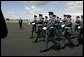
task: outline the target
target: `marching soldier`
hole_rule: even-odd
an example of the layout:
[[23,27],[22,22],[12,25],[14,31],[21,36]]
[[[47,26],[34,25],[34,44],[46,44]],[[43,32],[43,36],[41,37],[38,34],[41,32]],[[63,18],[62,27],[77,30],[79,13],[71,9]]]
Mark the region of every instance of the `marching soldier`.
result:
[[20,17],[19,21],[19,25],[20,29],[22,29],[22,25],[23,21]]
[[81,27],[79,35],[81,37],[77,40],[80,40],[78,42],[80,43],[78,44],[83,44],[83,15],[81,15],[81,20],[80,25]]
[[[36,32],[36,24],[34,24],[32,25],[32,29],[31,40],[33,37],[33,33]],[[37,17],[38,16],[34,15],[34,22],[33,20],[30,24],[38,22],[37,21]]]
[[34,43],[37,42],[38,38],[43,35],[42,34],[41,30],[42,32],[43,23],[44,19],[42,14],[39,14],[39,19],[36,23],[36,30],[37,36],[35,40],[34,42],[33,40]]
[[[45,43],[44,48],[45,46],[44,50],[41,50],[41,52],[43,52],[47,51],[48,45],[49,35],[50,37],[51,25],[52,27],[55,23],[54,20],[56,19],[53,19],[53,14],[54,16],[53,12],[49,12],[49,18],[50,18],[47,24],[45,37]],[[56,46],[58,46],[54,38],[53,37],[49,39],[54,43],[55,43]],[[54,33],[54,32],[53,31],[53,33]]]
[[[68,20],[67,19],[67,15],[64,14],[64,19],[62,21],[62,25],[65,25]],[[62,31],[64,31],[64,28],[62,28]]]
[[[71,37],[72,33],[72,24],[71,19],[71,15],[67,15],[67,23],[66,21],[65,27],[69,27],[65,29],[65,39],[67,39],[69,43],[68,43],[70,47],[74,47],[75,46],[73,42],[72,41]],[[66,38],[66,36],[67,36],[67,37]]]
[[77,16],[76,18],[75,25],[75,31],[76,31],[78,26],[80,26],[81,21],[78,19],[81,17]]
[[49,17],[45,16],[45,19],[43,23],[43,26],[46,27],[48,22],[48,18]]

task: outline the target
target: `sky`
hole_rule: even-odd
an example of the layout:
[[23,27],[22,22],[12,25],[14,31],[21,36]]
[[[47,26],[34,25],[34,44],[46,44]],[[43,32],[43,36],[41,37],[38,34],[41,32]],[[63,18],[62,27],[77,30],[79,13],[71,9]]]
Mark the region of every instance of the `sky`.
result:
[[64,14],[68,14],[72,15],[73,20],[76,16],[80,15],[79,16],[83,14],[83,1],[1,1],[1,9],[3,13],[5,18],[16,19],[20,19],[18,18],[33,20],[33,16],[36,15],[38,16],[40,13],[43,14],[43,18],[44,16],[48,16],[48,12],[50,11],[55,12],[53,13],[60,17],[61,17],[62,19]]

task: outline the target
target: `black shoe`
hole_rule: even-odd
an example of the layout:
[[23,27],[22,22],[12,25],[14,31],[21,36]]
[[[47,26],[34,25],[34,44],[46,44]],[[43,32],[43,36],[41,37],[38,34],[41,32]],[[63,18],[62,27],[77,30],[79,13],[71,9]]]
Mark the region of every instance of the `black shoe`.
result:
[[39,51],[41,52],[47,52],[49,50],[45,49],[43,50]]
[[68,46],[72,48],[74,48],[76,46],[72,43],[71,42]]
[[76,47],[81,45],[79,44],[77,44]]

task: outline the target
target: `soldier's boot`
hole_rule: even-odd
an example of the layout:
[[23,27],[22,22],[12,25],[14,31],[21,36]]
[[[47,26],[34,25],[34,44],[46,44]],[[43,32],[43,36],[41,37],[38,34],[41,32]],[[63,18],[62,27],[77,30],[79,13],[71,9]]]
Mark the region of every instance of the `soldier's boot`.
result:
[[39,51],[42,52],[47,52],[48,51],[47,47],[48,49],[48,43],[46,43],[45,48]]
[[37,36],[35,40],[34,39],[33,43],[36,43],[39,37],[39,34],[37,34]]
[[75,46],[75,44],[70,40],[72,39],[67,40],[69,41],[69,45],[68,46],[72,48],[76,47]]
[[45,43],[42,50],[39,52],[47,52],[48,51],[47,47],[48,49],[48,41],[49,43],[48,38],[48,34],[46,38],[45,36]]

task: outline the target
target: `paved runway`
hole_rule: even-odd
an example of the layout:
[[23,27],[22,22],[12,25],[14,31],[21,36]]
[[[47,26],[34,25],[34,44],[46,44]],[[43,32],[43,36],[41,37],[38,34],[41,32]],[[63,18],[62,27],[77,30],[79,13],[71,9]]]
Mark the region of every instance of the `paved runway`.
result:
[[[35,39],[30,39],[31,31],[31,25],[29,25],[26,23],[23,24],[23,29],[21,30],[20,31],[18,23],[7,23],[8,33],[7,37],[3,39],[1,39],[1,56],[82,56],[83,54],[83,46],[81,45],[74,48],[73,49],[68,47],[65,48],[60,50],[55,50],[51,49],[47,52],[41,53],[40,51],[42,48],[42,46],[44,42],[42,41],[40,41],[42,39],[39,39],[39,41],[40,42],[35,43],[31,42]],[[51,45],[52,47],[53,42],[52,44],[50,41],[48,49]]]

